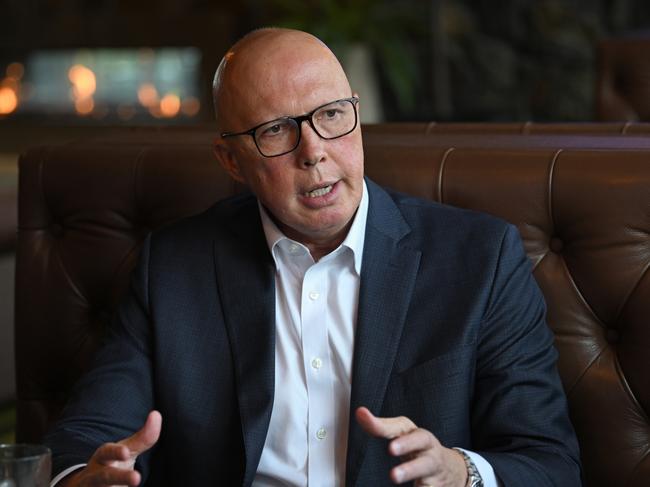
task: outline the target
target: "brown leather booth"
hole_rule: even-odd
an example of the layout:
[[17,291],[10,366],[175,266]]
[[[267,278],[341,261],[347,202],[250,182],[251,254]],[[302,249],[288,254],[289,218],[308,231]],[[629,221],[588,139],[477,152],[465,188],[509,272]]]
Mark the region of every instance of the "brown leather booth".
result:
[[[377,127],[369,129],[364,139],[367,174],[377,182],[417,196],[495,214],[517,224],[548,305],[548,320],[555,333],[561,374],[581,447],[586,486],[650,486],[650,238],[650,138],[610,136],[513,135],[494,143],[494,136],[415,134],[401,128]],[[140,133],[31,150],[20,160],[19,219],[16,282],[16,337],[19,441],[38,441],[49,424],[57,417],[76,379],[88,365],[123,290],[145,235],[152,229],[206,208],[214,201],[240,191],[213,160],[209,132]]]
[[636,136],[650,133],[650,123],[629,121],[611,122],[586,122],[548,123],[528,121],[522,122],[507,122],[495,123],[473,122],[432,122],[391,123],[371,124],[365,126],[366,132],[392,134],[428,134],[432,135],[453,134],[465,135],[469,134],[514,135],[571,135],[580,136],[591,135],[614,136]]

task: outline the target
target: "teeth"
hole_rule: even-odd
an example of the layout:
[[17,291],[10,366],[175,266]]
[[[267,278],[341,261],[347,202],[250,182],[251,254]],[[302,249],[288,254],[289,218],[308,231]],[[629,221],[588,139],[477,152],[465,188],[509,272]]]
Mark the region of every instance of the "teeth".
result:
[[321,188],[316,189],[312,191],[306,192],[303,194],[306,196],[312,198],[323,196],[329,193],[332,189],[332,185],[328,185],[328,186]]

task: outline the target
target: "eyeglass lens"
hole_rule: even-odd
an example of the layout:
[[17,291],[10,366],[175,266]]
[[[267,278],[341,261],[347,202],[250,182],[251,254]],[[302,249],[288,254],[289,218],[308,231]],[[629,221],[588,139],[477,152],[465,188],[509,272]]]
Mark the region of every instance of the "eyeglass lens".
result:
[[[261,126],[256,130],[254,135],[256,143],[261,153],[266,156],[279,155],[291,151],[297,147],[301,129],[296,121],[290,118],[282,118],[267,123]],[[345,135],[354,129],[356,121],[355,105],[349,100],[340,100],[319,108],[312,114],[311,121],[316,132],[322,139],[332,139]]]

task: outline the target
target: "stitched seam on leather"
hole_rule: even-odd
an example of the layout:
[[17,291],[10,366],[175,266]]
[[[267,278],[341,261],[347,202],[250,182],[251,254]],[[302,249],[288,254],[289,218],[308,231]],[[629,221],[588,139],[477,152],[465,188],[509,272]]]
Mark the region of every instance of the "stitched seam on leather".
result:
[[447,149],[443,156],[441,164],[439,169],[438,182],[438,202],[444,203],[443,190],[443,182],[444,172],[449,155],[455,150],[455,146]]
[[[52,212],[45,196],[45,187],[43,184],[43,173],[45,164],[44,163],[45,159],[49,157],[52,151],[49,147],[45,148],[42,147],[38,149],[38,167],[36,170],[38,174],[37,178],[38,182],[36,190],[37,190],[41,199],[41,205],[43,213],[47,212],[47,218],[43,218],[43,220],[47,220],[47,225],[33,225],[35,224],[26,225],[22,218],[20,216],[21,212],[20,195],[20,181],[19,179],[18,198],[18,221],[16,227],[17,230],[29,230],[44,231],[46,227],[52,224]],[[20,178],[20,171],[19,169],[18,178]]]
[[[580,301],[585,307],[592,317],[601,327],[603,331],[607,328],[603,321],[598,317],[592,308],[585,299],[578,287],[569,270],[565,259],[562,258],[561,261],[568,277],[570,283],[577,295]],[[568,389],[570,392],[578,384],[593,364],[603,353],[607,347],[605,345],[599,352],[585,367],[581,374],[576,379],[572,385]]]
[[543,261],[545,260],[549,253],[549,252],[548,248],[541,257],[541,258],[537,260],[537,262],[533,264],[531,271],[532,272],[534,273],[535,271],[542,262]]
[[[603,330],[607,328],[605,324],[594,311],[581,292],[567,265],[566,259],[561,258],[562,264],[569,279],[569,282],[581,302],[595,321],[603,328]],[[548,190],[548,210],[553,232],[554,234],[556,226],[553,210],[552,198],[553,190],[553,184],[555,173],[555,169],[559,156],[565,150],[559,149],[554,156],[549,169]],[[593,360],[588,363],[581,374],[577,377],[575,381],[568,389],[570,391],[577,385],[593,364],[602,354],[606,348],[605,346]]]
[[584,369],[571,385],[571,386],[567,387],[566,392],[567,398],[572,394],[574,390],[578,383],[580,383],[582,379],[586,374],[592,367],[595,362],[602,356],[607,347],[603,347],[595,357],[586,365]]
[[647,415],[643,408],[638,401],[633,393],[631,388],[626,378],[618,359],[618,355],[614,352],[614,361],[615,369],[619,377],[622,387],[627,394],[634,405],[638,411],[640,416],[642,416],[644,421],[646,424],[650,422],[650,419]]
[[595,321],[604,329],[608,328],[602,319],[598,316],[590,305],[584,297],[571,274],[564,258],[561,259],[561,260],[564,267],[569,278],[569,282],[575,291],[580,301],[585,307],[589,312]]
[[[645,411],[638,402],[632,391],[620,365],[617,354],[614,354],[614,359],[615,369],[619,377],[623,388],[632,402],[636,407],[646,424],[650,421]],[[631,471],[628,480],[625,484],[625,486],[629,485],[633,481],[635,472],[637,471],[650,454],[650,448],[646,447],[646,450],[637,463]]]
[[59,240],[57,239],[51,248],[56,252],[50,252],[55,255],[58,262],[60,266],[62,274],[65,279],[75,293],[84,303],[90,309],[90,304],[88,300],[74,282],[71,277],[62,258],[58,248],[59,246]]
[[[71,288],[74,293],[80,298],[87,307],[89,307],[89,302],[77,286],[73,281],[60,254],[59,248],[61,240],[56,237],[50,247],[50,255],[55,258],[60,266],[62,274],[65,280]],[[43,156],[39,162],[39,184],[43,201],[49,215],[50,225],[54,220],[54,215],[45,192],[44,177],[45,166]],[[51,151],[47,151],[48,159],[51,154]],[[44,226],[42,230],[46,230]]]
[[[560,149],[554,154],[549,167],[548,177],[547,204],[547,209],[549,216],[553,233],[555,233],[555,221],[553,213],[552,197],[555,168],[556,163],[559,156],[564,150]],[[533,265],[532,272],[534,272],[544,259],[548,256],[549,252],[548,247],[546,251],[543,255],[537,262]]]
[[553,208],[552,198],[556,164],[560,155],[563,151],[563,149],[558,149],[554,155],[549,167],[548,178],[547,197],[549,218],[550,218],[552,230],[554,234],[556,228],[554,215]]
[[650,268],[650,261],[648,261],[637,281],[631,288],[629,292],[622,301],[619,309],[617,312],[613,323],[618,323],[620,318],[629,302],[631,297],[635,292],[638,288],[641,283],[648,272]]

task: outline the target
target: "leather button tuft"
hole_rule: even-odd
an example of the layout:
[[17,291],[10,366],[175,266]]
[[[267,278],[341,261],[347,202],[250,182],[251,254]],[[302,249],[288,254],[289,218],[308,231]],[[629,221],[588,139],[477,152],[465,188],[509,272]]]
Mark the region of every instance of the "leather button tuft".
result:
[[549,243],[549,246],[552,251],[556,253],[560,253],[562,251],[563,247],[563,242],[560,238],[556,237],[552,237]]
[[618,331],[616,329],[610,328],[606,330],[606,339],[610,344],[614,344],[618,343],[620,339],[620,335]]

